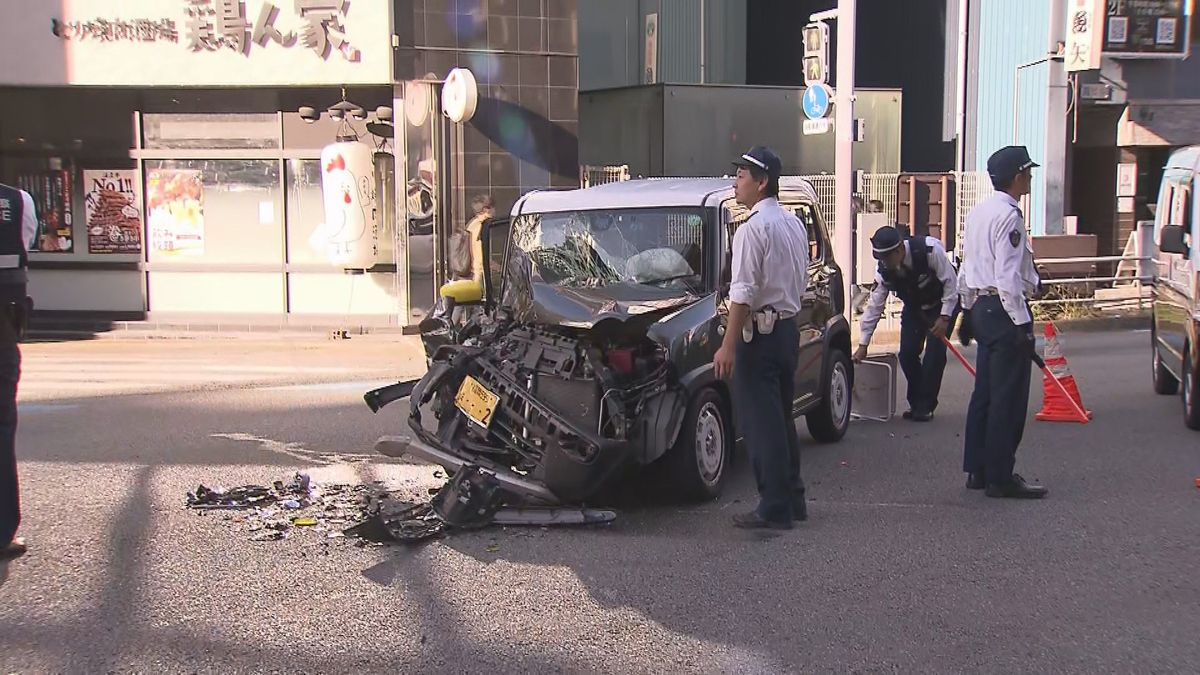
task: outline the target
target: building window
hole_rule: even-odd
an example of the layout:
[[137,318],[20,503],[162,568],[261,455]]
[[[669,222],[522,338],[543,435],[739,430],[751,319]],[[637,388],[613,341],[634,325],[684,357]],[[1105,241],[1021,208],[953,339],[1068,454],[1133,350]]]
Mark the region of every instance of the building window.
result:
[[178,262],[283,264],[283,253],[280,245],[282,234],[280,170],[278,160],[214,160],[181,159],[177,160],[146,160],[145,166],[147,245],[150,263]]

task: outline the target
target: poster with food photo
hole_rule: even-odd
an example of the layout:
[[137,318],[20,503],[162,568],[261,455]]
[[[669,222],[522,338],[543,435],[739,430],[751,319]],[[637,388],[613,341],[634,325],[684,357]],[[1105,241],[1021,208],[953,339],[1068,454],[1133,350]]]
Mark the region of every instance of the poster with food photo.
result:
[[24,175],[18,178],[17,187],[28,192],[33,199],[39,226],[36,240],[31,250],[41,252],[69,253],[73,251],[73,237],[71,217],[71,176],[67,170],[53,169],[48,171]]
[[147,208],[151,247],[155,252],[169,256],[203,255],[204,250],[203,184],[201,171],[195,170],[169,169],[154,169],[147,172]]
[[141,253],[142,219],[134,170],[84,170],[83,175],[85,194],[85,220],[88,233],[88,253],[104,254]]

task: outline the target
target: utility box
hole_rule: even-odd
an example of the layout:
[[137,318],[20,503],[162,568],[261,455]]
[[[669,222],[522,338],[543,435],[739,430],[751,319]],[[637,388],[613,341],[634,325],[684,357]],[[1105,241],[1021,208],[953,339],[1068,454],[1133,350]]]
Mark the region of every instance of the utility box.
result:
[[911,236],[932,236],[938,238],[945,246],[947,251],[953,251],[956,244],[956,182],[953,174],[944,173],[912,174],[899,175],[897,187],[897,224],[905,226]]

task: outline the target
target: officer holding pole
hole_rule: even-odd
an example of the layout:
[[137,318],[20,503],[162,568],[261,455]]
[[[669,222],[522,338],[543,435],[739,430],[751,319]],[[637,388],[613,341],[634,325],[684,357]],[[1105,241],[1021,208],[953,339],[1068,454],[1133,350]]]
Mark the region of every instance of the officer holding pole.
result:
[[964,471],[968,474],[967,488],[986,490],[987,496],[998,498],[1041,498],[1048,492],[1044,487],[1029,484],[1014,471],[1015,455],[1026,421],[1035,346],[1029,300],[1037,291],[1039,280],[1018,199],[1031,192],[1031,170],[1037,167],[1024,146],[1009,146],[998,150],[988,159],[987,168],[996,192],[969,212],[965,226],[965,249],[960,291],[964,309],[970,309],[973,332],[978,345],[976,382],[968,409],[964,448]]
[[761,499],[755,511],[734,517],[735,526],[743,528],[791,529],[793,520],[807,520],[804,486],[800,476],[799,447],[793,414],[794,378],[799,356],[799,329],[796,322],[807,283],[808,239],[804,226],[794,214],[782,208],[777,200],[782,161],[771,149],[757,145],[735,161],[737,172],[734,187],[736,200],[751,211],[748,219],[739,226],[733,237],[729,316],[723,341],[713,359],[716,377],[733,379],[736,404]]
[[899,356],[899,361],[907,382],[908,411],[903,414],[904,419],[919,422],[930,421],[936,408],[947,358],[946,345],[941,339],[950,334],[957,314],[958,298],[957,275],[941,242],[936,237],[903,238],[896,227],[886,226],[878,229],[871,238],[873,255],[879,262],[875,277],[875,285],[860,321],[860,344],[853,356],[854,362],[860,362],[867,357],[867,350],[890,294],[895,293],[903,302]]
[[0,183],[0,560],[21,555],[25,552],[24,540],[14,537],[20,522],[20,509],[15,442],[17,423],[17,405],[16,400],[21,358],[18,342],[24,330],[30,304],[26,295],[28,258],[27,253],[36,235],[37,221],[32,197],[22,190]]

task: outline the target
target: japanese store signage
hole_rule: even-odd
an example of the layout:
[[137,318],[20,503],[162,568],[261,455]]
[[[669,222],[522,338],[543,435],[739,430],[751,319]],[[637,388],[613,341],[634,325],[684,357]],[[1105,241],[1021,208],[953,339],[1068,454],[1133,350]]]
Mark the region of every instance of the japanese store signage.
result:
[[1105,55],[1120,58],[1149,57],[1182,57],[1187,56],[1192,4],[1192,0],[1107,0],[1107,11],[1103,47]]
[[74,0],[69,3],[47,3],[42,0],[5,0],[16,4],[0,27],[0,83],[174,86],[214,86],[390,83],[391,79],[391,3],[375,0]]
[[1107,0],[1070,0],[1068,5],[1067,30],[1064,64],[1067,72],[1099,69],[1101,65],[1103,29],[1103,24]]

